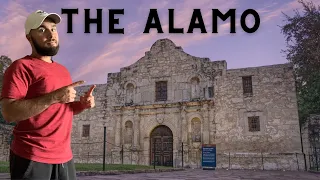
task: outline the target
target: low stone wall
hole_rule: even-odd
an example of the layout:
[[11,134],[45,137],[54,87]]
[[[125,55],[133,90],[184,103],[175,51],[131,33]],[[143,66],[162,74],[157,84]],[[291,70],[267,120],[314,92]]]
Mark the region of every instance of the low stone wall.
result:
[[230,169],[248,169],[271,170],[294,170],[292,171],[299,170],[305,170],[304,155],[300,153],[273,153],[275,154],[269,153],[231,153],[229,154],[217,154],[217,168]]
[[[217,161],[216,166],[217,169],[244,169],[267,170],[271,170],[304,171],[305,169],[305,164],[304,155],[300,153],[229,153],[218,154],[216,160]],[[75,162],[80,163],[103,163],[103,155],[90,155],[86,157],[84,156],[80,157],[75,155]],[[190,157],[184,155],[184,168],[201,168],[201,153],[198,161],[191,161]],[[113,155],[111,160],[111,155],[106,155],[106,164],[121,164],[122,162],[120,157]],[[132,164],[149,165],[141,156],[139,161],[132,161],[124,159],[123,164]],[[173,168],[181,168],[182,166],[181,162],[182,158],[180,156],[174,159]]]
[[77,172],[77,176],[88,176],[105,175],[111,175],[128,174],[145,173],[149,173],[164,172],[181,171],[185,170],[183,169],[177,168],[169,168],[167,169],[151,169],[133,170],[119,170],[101,171],[81,171]]

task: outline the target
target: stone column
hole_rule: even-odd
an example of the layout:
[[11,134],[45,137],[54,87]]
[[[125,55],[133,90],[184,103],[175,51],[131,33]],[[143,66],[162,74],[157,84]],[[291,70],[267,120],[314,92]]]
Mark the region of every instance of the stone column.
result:
[[[210,143],[214,144],[215,142],[216,144],[216,124],[215,117],[215,113],[212,109],[211,112],[209,109],[209,113],[210,117],[209,115],[210,131],[209,129],[210,135]],[[214,106],[213,108],[215,108]]]
[[182,108],[181,105],[179,111],[180,109],[180,115],[178,121],[176,123],[177,131],[177,135],[180,143],[181,141],[182,143],[182,128],[183,130],[182,123],[182,118],[181,111],[182,113]]
[[116,113],[116,115],[117,119],[116,124],[115,144],[118,148],[121,144],[121,142],[122,136],[121,138],[122,132],[121,134],[122,130],[122,114],[121,110],[117,110]]
[[185,106],[182,106],[181,111],[181,122],[180,126],[181,126],[180,132],[181,136],[181,141],[184,142],[185,146],[187,143],[188,130],[186,116]]
[[[186,153],[189,151],[188,134],[189,130],[188,129],[188,123],[186,117],[186,107],[183,105],[182,104],[180,115],[180,125],[179,123],[180,128],[180,132],[181,142],[183,142],[183,147],[184,152],[182,152],[184,157],[183,159],[184,163],[184,167],[185,166],[188,164],[189,160],[188,155],[190,154]],[[182,166],[182,154],[179,154],[180,166]],[[182,143],[180,144],[179,145],[180,150],[182,150]]]
[[137,149],[141,148],[140,147],[140,117],[139,113],[140,113],[139,109],[135,109],[134,116],[134,147]]
[[205,144],[209,144],[209,128],[210,130],[209,123],[209,115],[208,104],[204,104],[202,109],[203,119],[202,127],[203,131],[203,143]]

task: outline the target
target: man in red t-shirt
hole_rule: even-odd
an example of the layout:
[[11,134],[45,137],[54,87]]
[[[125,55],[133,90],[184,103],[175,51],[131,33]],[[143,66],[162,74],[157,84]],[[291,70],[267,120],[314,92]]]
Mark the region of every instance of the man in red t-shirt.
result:
[[60,15],[53,13],[49,14],[39,9],[28,16],[25,25],[25,34],[32,48],[32,53],[13,62],[5,71],[1,96],[3,117],[8,122],[15,122],[16,125],[13,131],[14,139],[11,146],[10,155],[10,169],[11,179],[48,179],[71,180],[76,179],[76,172],[73,160],[71,145],[71,136],[73,115],[81,113],[84,110],[95,106],[94,99],[92,95],[93,89],[97,86],[93,85],[85,95],[80,97],[80,101],[75,101],[76,95],[75,87],[84,83],[84,81],[72,82],[71,77],[67,69],[62,65],[52,60],[52,56],[56,55],[59,49],[59,40],[56,26],[61,20]]

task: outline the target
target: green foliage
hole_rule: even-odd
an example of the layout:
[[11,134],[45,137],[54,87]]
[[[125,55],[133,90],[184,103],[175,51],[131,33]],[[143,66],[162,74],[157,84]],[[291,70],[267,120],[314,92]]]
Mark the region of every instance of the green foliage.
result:
[[[2,83],[4,70],[12,63],[12,60],[7,56],[1,55],[0,58],[0,90],[2,90]],[[8,123],[4,118],[2,115],[1,110],[1,106],[0,109],[0,126],[6,125],[16,126],[16,123]],[[10,145],[13,139],[13,135],[12,132],[6,131],[2,128],[0,128],[0,131],[5,131],[0,133],[7,133],[7,137],[11,137],[8,140],[8,142]]]
[[303,123],[310,114],[316,113],[320,113],[320,94],[319,96],[320,88],[320,40],[320,6],[316,6],[311,2],[305,2],[302,0],[297,1],[303,5],[303,14],[296,10],[294,15],[292,18],[285,14],[286,20],[286,24],[280,28],[285,37],[286,37],[287,49],[283,51],[287,55],[287,60],[293,64],[296,77],[297,92],[298,98],[300,121]]
[[319,114],[320,112],[320,75],[318,74],[316,74],[309,80],[313,82],[311,82],[306,85],[301,87],[298,95],[299,111],[299,115],[302,122],[303,123],[304,123],[307,117],[311,114]]

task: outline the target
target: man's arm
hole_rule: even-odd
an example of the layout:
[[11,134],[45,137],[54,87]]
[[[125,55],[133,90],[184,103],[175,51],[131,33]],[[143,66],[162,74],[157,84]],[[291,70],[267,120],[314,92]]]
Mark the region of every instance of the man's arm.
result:
[[48,94],[32,99],[23,100],[15,99],[10,99],[6,98],[2,99],[1,104],[2,102],[2,114],[5,120],[10,123],[13,122],[19,122],[19,121],[27,119],[31,117],[39,114],[49,107],[51,105],[58,102],[54,99],[54,98],[52,94]]
[[51,105],[55,103],[67,103],[74,102],[74,100],[76,96],[76,92],[74,89],[74,87],[79,85],[83,83],[83,81],[79,81],[70,85],[63,87],[52,92],[39,97],[33,99],[23,100],[19,100],[4,98],[2,101],[2,112],[4,119],[10,123],[13,122],[18,122],[39,114],[49,107]]
[[48,96],[39,97],[34,99],[24,99],[27,93],[29,85],[32,83],[32,74],[29,73],[33,71],[22,61],[18,60],[12,63],[6,70],[3,77],[1,97],[2,110],[2,114],[4,118],[7,122],[17,122],[23,120],[40,113],[48,107],[50,103],[48,99],[47,101]]

